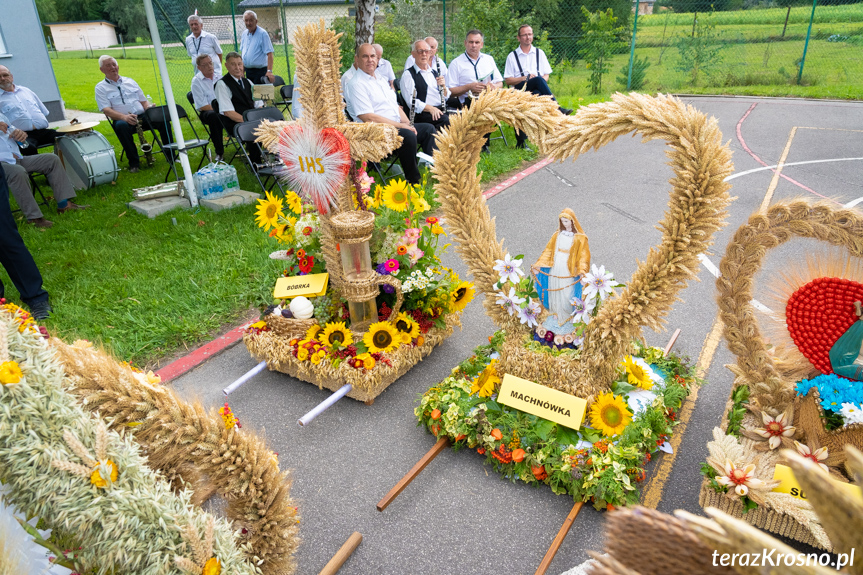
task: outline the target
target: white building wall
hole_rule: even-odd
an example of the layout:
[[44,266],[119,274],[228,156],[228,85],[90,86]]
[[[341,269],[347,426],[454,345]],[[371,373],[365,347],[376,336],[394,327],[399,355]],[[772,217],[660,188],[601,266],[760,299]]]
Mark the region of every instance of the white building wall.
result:
[[87,23],[53,24],[50,27],[55,47],[59,51],[95,49],[100,49],[119,44],[114,27],[102,22]]

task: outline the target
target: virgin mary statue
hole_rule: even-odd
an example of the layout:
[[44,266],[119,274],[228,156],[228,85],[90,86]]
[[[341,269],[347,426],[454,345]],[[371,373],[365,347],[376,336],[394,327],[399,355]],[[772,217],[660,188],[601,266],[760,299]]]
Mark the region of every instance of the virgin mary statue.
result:
[[548,328],[553,321],[559,329],[567,324],[574,309],[571,301],[573,297],[580,297],[582,292],[581,277],[590,270],[590,255],[588,239],[571,208],[566,208],[559,214],[559,230],[554,233],[537,262],[532,266],[537,288],[543,307],[549,311],[551,316],[544,324]]

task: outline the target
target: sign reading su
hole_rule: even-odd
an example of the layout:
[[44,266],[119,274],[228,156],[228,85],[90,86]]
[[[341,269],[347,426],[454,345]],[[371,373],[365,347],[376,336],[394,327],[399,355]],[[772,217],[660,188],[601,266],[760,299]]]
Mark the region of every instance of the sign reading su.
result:
[[349,143],[342,133],[332,127],[317,131],[295,124],[285,127],[281,132],[279,138],[279,155],[286,168],[285,175],[289,182],[300,194],[313,202],[320,213],[327,214],[332,206],[336,206],[336,193],[345,180],[349,172],[351,163]]

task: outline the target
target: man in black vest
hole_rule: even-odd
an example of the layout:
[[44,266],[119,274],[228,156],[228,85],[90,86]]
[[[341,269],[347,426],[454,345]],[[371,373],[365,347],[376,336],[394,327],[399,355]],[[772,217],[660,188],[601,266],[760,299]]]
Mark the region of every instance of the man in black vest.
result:
[[[528,92],[538,95],[545,95],[554,97],[547,82],[552,70],[544,51],[532,45],[534,37],[531,25],[521,25],[518,30],[519,47],[508,55],[505,65],[504,77],[506,84],[519,90],[524,89]],[[523,148],[528,137],[522,132],[516,130],[517,148]],[[560,107],[560,111],[565,115],[571,114],[573,110]]]
[[400,83],[401,94],[408,107],[405,111],[409,118],[413,118],[413,123],[425,123],[432,124],[438,132],[449,125],[448,117],[445,111],[445,104],[448,92],[445,85],[445,78],[441,76],[429,65],[430,47],[426,41],[418,40],[413,43],[411,52],[415,62],[412,66],[404,71]]
[[[235,125],[243,122],[243,112],[255,108],[252,93],[252,84],[244,75],[244,68],[242,57],[236,52],[231,52],[226,55],[225,62],[228,73],[217,82],[214,87],[219,114],[225,129],[229,134],[233,134]],[[249,145],[246,149],[252,162],[261,163],[261,156],[257,145]]]

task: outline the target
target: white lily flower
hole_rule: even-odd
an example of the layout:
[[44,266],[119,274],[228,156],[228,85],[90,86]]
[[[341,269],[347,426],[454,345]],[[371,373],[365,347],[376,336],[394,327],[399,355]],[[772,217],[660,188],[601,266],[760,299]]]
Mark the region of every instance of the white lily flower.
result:
[[524,273],[521,269],[521,266],[523,259],[512,259],[508,252],[505,256],[504,260],[496,260],[496,265],[492,268],[499,273],[500,278],[503,282],[508,281],[515,284],[519,282]]

